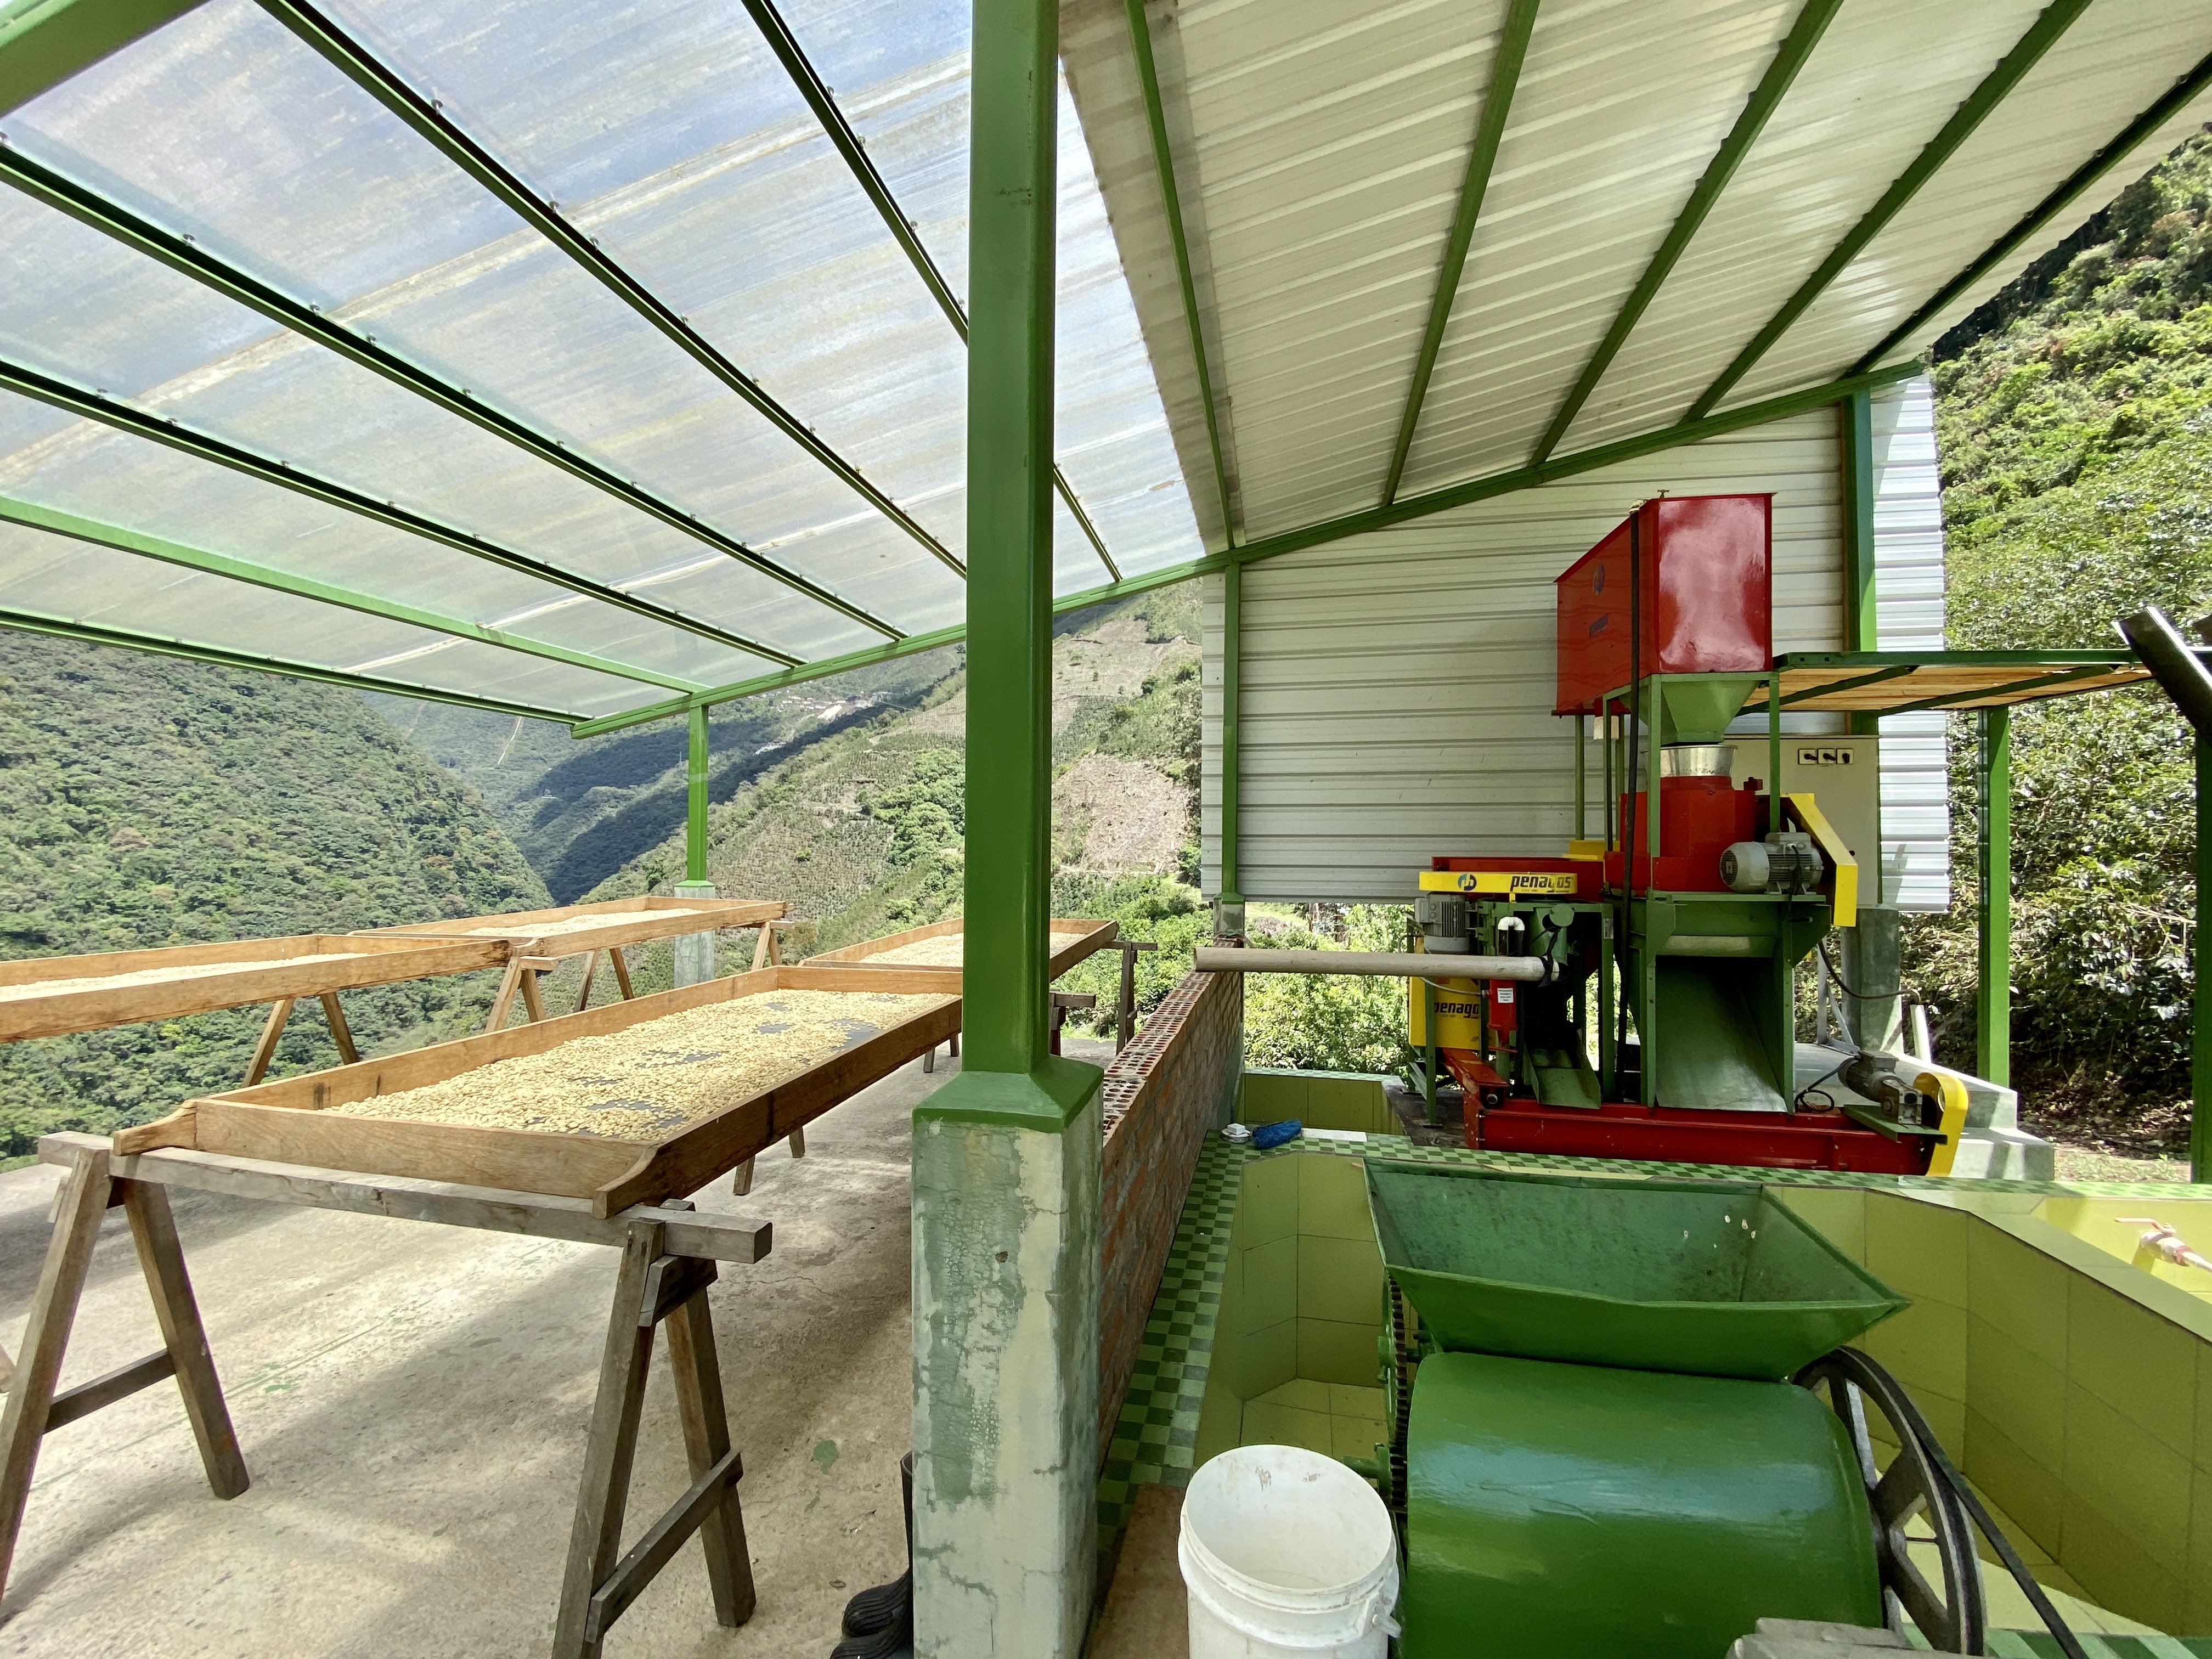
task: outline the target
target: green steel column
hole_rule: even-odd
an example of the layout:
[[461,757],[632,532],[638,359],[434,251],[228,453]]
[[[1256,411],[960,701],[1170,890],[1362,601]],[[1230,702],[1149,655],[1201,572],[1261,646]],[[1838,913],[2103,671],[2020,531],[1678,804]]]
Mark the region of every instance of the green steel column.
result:
[[703,707],[694,707],[689,713],[685,878],[687,884],[708,881],[708,711]]
[[2192,1050],[2192,1111],[2190,1148],[2192,1182],[2212,1182],[2212,975],[2203,971],[2206,941],[2212,935],[2212,813],[2208,813],[2206,803],[2212,796],[2212,743],[2201,735],[2196,738],[2196,807],[2197,811],[2195,959],[2197,964],[2193,1001]]
[[1099,1411],[1101,1069],[1048,1051],[1054,206],[1057,173],[1057,0],[974,0],[970,152],[968,520],[964,1049],[963,1071],[915,1109],[912,1158],[915,1653],[925,1659],[1078,1659],[1093,1597]]
[[1878,650],[1875,525],[1875,489],[1870,391],[1860,389],[1838,403],[1843,468],[1844,597],[1844,649],[1852,652]]
[[[1232,557],[1223,574],[1223,675],[1220,749],[1220,874],[1218,900],[1223,907],[1243,906],[1239,847],[1240,835],[1242,564]],[[1242,933],[1241,920],[1224,918],[1236,922],[1225,931]]]
[[1977,763],[1979,814],[1978,983],[1977,1002],[1977,1071],[1981,1077],[2001,1085],[2009,1085],[2010,797],[2011,745],[2008,708],[1998,707],[1982,709]]

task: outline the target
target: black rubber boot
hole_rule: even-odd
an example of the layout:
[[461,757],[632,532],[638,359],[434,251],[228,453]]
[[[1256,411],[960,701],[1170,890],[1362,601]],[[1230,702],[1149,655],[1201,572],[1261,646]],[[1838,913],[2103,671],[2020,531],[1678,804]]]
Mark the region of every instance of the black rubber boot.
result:
[[831,1659],[878,1659],[895,1653],[911,1643],[913,1516],[913,1455],[910,1451],[901,1461],[902,1485],[909,1567],[897,1580],[861,1591],[849,1600],[842,1618],[842,1632],[848,1638],[872,1638],[887,1633],[899,1638],[887,1646],[851,1640],[840,1644]]

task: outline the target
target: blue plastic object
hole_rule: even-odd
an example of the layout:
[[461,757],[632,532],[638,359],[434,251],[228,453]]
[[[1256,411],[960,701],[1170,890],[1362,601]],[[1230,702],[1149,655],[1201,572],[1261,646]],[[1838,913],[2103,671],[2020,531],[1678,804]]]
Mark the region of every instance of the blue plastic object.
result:
[[1286,1120],[1255,1127],[1252,1132],[1250,1144],[1255,1150],[1265,1151],[1284,1145],[1299,1137],[1303,1132],[1302,1121],[1296,1120]]

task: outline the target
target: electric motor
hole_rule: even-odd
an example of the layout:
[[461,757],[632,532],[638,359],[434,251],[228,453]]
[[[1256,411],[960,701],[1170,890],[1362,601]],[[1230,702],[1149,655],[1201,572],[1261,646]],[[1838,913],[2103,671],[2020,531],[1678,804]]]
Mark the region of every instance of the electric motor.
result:
[[1724,884],[1732,891],[1748,893],[1806,894],[1814,891],[1826,874],[1826,864],[1809,834],[1785,831],[1770,835],[1762,841],[1732,843],[1720,856],[1720,873]]
[[1421,892],[1415,898],[1415,918],[1422,933],[1426,951],[1431,953],[1466,954],[1471,951],[1468,901],[1459,893]]

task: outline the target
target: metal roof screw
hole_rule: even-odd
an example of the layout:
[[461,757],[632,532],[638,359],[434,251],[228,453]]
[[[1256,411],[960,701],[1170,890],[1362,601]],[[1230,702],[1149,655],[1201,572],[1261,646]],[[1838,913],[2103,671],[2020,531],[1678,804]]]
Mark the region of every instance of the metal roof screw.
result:
[[434,99],[431,100],[431,107],[436,111],[442,111],[443,106],[441,100]]

